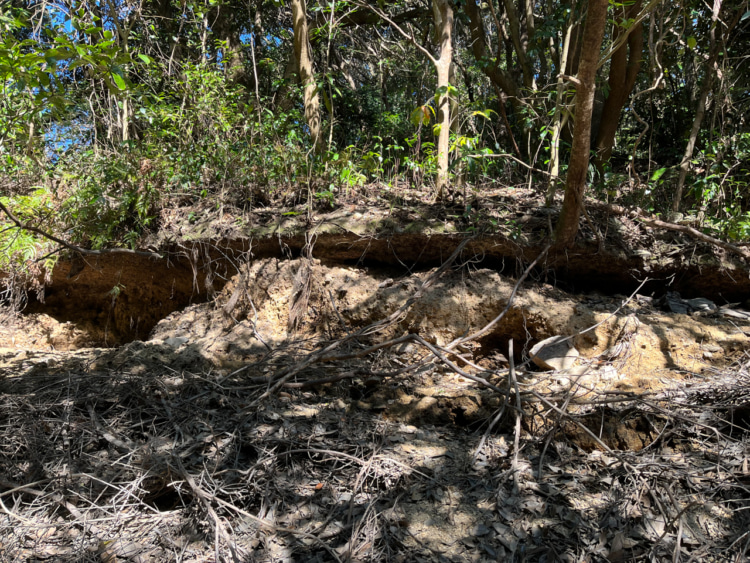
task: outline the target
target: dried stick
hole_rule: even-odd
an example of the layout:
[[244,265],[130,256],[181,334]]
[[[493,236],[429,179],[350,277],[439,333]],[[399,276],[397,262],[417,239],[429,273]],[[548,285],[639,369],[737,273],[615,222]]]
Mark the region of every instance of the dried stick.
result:
[[[218,499],[214,495],[210,495],[197,485],[192,477],[186,470],[179,456],[173,454],[172,458],[177,466],[178,472],[181,477],[188,485],[193,492],[202,502],[206,510],[213,520],[216,534],[222,538],[228,546],[233,560],[236,563],[240,561],[234,545],[221,520],[210,502]],[[219,562],[219,542],[217,538],[216,545],[216,561]]]
[[750,253],[739,247],[703,233],[689,226],[666,222],[658,219],[650,219],[639,217],[639,220],[645,225],[651,227],[656,227],[681,232],[686,234],[693,238],[719,247],[743,258],[747,261],[750,261]]
[[520,443],[521,420],[522,416],[520,393],[516,377],[513,353],[513,339],[509,340],[509,352],[508,359],[510,368],[509,371],[510,380],[515,390],[516,402],[515,424],[514,445],[514,455],[512,463],[513,481],[513,489],[514,495],[518,495],[519,491],[519,479],[518,458]]
[[750,261],[750,253],[746,251],[738,245],[731,244],[701,232],[689,226],[677,224],[646,216],[646,212],[639,208],[630,209],[616,204],[608,204],[601,202],[587,202],[588,206],[599,208],[618,216],[626,216],[639,221],[645,226],[681,232],[693,238],[719,247],[743,258],[747,261]]

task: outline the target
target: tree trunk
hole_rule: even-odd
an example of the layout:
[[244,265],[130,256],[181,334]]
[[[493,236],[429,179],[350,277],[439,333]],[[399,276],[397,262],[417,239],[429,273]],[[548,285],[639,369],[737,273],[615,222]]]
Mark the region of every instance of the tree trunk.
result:
[[304,88],[304,109],[305,119],[309,128],[315,152],[321,152],[323,148],[318,88],[315,80],[311,50],[311,46],[309,41],[308,28],[305,0],[291,0],[294,36],[294,48],[300,80]]
[[518,14],[512,0],[503,0],[511,32],[511,36],[518,60],[521,66],[524,86],[529,92],[536,88],[534,71],[527,54],[527,45],[522,36]]
[[588,12],[582,39],[580,64],[578,70],[574,134],[570,161],[566,181],[565,197],[556,231],[556,247],[567,247],[573,244],[578,231],[578,226],[583,204],[583,198],[589,162],[591,123],[594,101],[596,72],[606,23],[609,0],[589,0],[588,5]]
[[228,6],[219,5],[209,21],[212,21],[211,30],[213,36],[223,38],[225,43],[224,51],[222,55],[222,63],[227,77],[230,82],[244,86],[249,91],[255,90],[254,76],[247,72],[245,63],[246,63],[242,42],[240,36],[242,29],[238,28],[236,20],[232,17],[233,13]]
[[[601,119],[596,141],[596,151],[594,162],[601,177],[604,172],[604,166],[610,159],[613,149],[621,113],[633,89],[640,69],[643,49],[643,26],[640,21],[630,29],[624,29],[618,25],[615,29],[612,40],[614,43],[624,33],[629,33],[627,41],[621,44],[614,53],[611,58],[608,82],[609,92],[603,108]],[[637,0],[624,12],[622,21],[626,22],[636,17],[641,9],[642,0]]]
[[[131,114],[129,104],[128,92],[121,94],[121,105],[117,103],[120,96],[111,96],[112,103],[116,116],[116,122],[120,128],[120,140],[124,142],[130,140]],[[129,53],[129,41],[130,33],[135,22],[135,19],[131,18],[130,22],[120,20],[117,15],[117,9],[113,1],[109,0],[107,4],[109,10],[110,16],[114,22],[116,31],[115,40],[119,50],[127,56]],[[108,134],[108,138],[115,138],[111,131]]]
[[559,58],[555,113],[553,117],[552,131],[550,147],[550,173],[547,193],[545,203],[548,207],[553,204],[559,177],[560,149],[560,141],[562,130],[566,125],[568,114],[566,107],[568,90],[563,75],[565,67],[566,68],[569,55],[571,38],[574,30],[574,23],[573,11],[564,35],[562,52]]
[[452,58],[452,32],[454,17],[453,10],[448,0],[433,0],[433,11],[435,23],[435,28],[438,34],[440,47],[440,55],[436,62],[438,95],[437,122],[440,127],[437,148],[437,163],[438,169],[436,185],[439,199],[443,199],[448,183],[450,137],[451,125],[451,97],[449,89],[450,85]]
[[[521,92],[510,74],[495,64],[490,64],[485,34],[485,30],[480,11],[474,0],[466,0],[465,11],[469,19],[469,25],[471,36],[471,47],[474,57],[481,69],[494,85],[498,87],[509,97],[512,104],[517,105],[521,96]],[[498,43],[501,44],[501,30],[498,28]]]
[[684,186],[697,139],[705,113],[707,99],[712,86],[713,79],[715,72],[715,66],[719,51],[716,39],[716,27],[721,8],[722,0],[714,0],[713,5],[711,26],[709,34],[710,42],[710,54],[706,69],[706,76],[702,84],[697,107],[687,145],[680,166],[680,172],[672,203],[672,214],[676,215],[679,211]]
[[[511,75],[497,64],[490,64],[484,25],[480,11],[475,0],[468,0],[465,4],[465,12],[469,19],[469,26],[471,37],[471,47],[473,55],[480,68],[490,80],[497,94],[499,110],[501,115],[510,141],[518,158],[522,157],[520,150],[516,142],[505,111],[505,104],[506,96],[516,110],[520,105],[521,91]],[[501,47],[503,43],[502,32],[498,21],[498,52],[497,57],[499,61]]]

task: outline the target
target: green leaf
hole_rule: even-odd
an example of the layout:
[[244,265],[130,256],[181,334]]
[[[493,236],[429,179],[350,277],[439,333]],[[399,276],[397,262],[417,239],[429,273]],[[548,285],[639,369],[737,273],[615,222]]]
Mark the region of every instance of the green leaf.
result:
[[113,68],[112,73],[111,71],[111,76],[115,84],[119,90],[127,90],[127,84],[122,74],[122,70],[118,68]]
[[488,120],[490,120],[491,119],[490,114],[493,113],[497,113],[493,110],[491,109],[486,109],[484,110],[479,110],[472,112],[472,116],[480,116]]
[[688,48],[689,47],[692,51],[697,45],[697,40],[694,36],[690,36],[687,41]]
[[323,88],[321,91],[322,93],[324,104],[326,108],[329,113],[332,113],[332,104],[330,99],[327,93]]
[[656,170],[652,176],[651,181],[655,182],[659,180],[665,172],[666,172],[667,168],[661,168],[657,170]]
[[127,86],[123,78],[119,74],[113,73],[112,74],[112,80],[113,78],[115,84],[119,90],[124,90],[128,87]]
[[138,54],[138,56],[144,63],[149,64],[152,62],[152,59],[146,55],[142,54]]

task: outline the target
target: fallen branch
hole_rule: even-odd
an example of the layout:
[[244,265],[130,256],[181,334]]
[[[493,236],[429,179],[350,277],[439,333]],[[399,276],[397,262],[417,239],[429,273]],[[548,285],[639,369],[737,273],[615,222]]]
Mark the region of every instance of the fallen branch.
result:
[[686,225],[681,225],[667,222],[657,219],[653,219],[639,218],[642,223],[648,226],[661,228],[685,233],[698,240],[720,247],[743,258],[747,261],[750,261],[750,253],[737,246],[706,234]]
[[741,243],[737,245],[726,242],[701,232],[689,226],[676,224],[647,216],[645,212],[639,208],[629,209],[619,205],[600,202],[587,202],[588,206],[601,209],[618,216],[626,216],[652,228],[658,228],[680,232],[686,234],[692,238],[717,246],[737,255],[750,262],[750,252],[746,251],[740,248],[747,243]]

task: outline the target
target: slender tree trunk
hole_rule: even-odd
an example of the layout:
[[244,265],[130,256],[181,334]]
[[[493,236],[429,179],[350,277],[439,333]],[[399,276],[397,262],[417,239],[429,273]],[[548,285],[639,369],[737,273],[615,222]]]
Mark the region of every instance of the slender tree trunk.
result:
[[569,54],[571,37],[574,29],[573,18],[573,11],[564,35],[562,52],[559,58],[557,72],[558,70],[556,101],[555,111],[553,119],[550,152],[550,174],[545,205],[552,206],[559,179],[560,141],[562,130],[567,121],[568,113],[565,107],[567,100],[565,99],[568,91],[563,74],[566,67]]
[[518,60],[521,66],[524,86],[527,90],[531,91],[536,87],[533,67],[528,58],[525,41],[523,41],[518,14],[512,0],[503,0],[510,27],[511,36]]
[[[622,43],[612,55],[608,79],[609,93],[604,105],[596,141],[596,151],[594,162],[601,177],[604,172],[604,166],[610,159],[613,149],[622,110],[634,88],[641,64],[643,47],[643,24],[639,22],[630,29],[624,29],[617,25],[611,41],[615,42],[624,33],[629,33],[627,42]],[[626,22],[638,15],[641,9],[642,0],[637,0],[623,13],[623,21]]]
[[453,46],[452,45],[452,33],[454,18],[453,10],[448,0],[433,0],[433,11],[436,30],[438,34],[440,47],[440,57],[436,59],[437,85],[439,92],[437,114],[437,122],[440,128],[437,147],[438,156],[437,188],[438,198],[443,200],[448,183],[450,136],[451,128],[451,98],[449,90],[450,84]]
[[[509,97],[512,104],[517,105],[521,96],[520,89],[513,80],[512,76],[498,65],[490,64],[484,24],[479,8],[476,4],[476,0],[467,0],[465,7],[466,14],[469,18],[469,27],[471,35],[471,48],[475,59],[480,65],[481,69],[494,85],[502,90]],[[498,27],[498,47],[502,44],[502,31]]]
[[[217,21],[214,25],[214,33],[224,35],[224,39],[226,47],[221,62],[225,62],[224,69],[227,77],[230,82],[242,85],[250,91],[255,89],[254,76],[248,73],[245,66],[245,58],[243,49],[239,34],[236,29],[231,29],[226,19],[226,14],[220,11],[221,16],[217,17]],[[222,24],[226,24],[226,29]]]
[[719,51],[716,39],[716,27],[723,0],[714,0],[713,5],[711,26],[709,34],[710,42],[710,53],[709,60],[706,66],[706,76],[702,84],[697,107],[687,145],[680,166],[679,176],[672,203],[672,214],[676,215],[679,211],[684,186],[696,143],[705,113],[707,99],[711,89],[715,71],[715,66]]
[[129,101],[127,97],[122,99],[121,106],[122,141],[126,141],[130,140],[130,106]]
[[320,104],[318,90],[315,78],[308,32],[308,27],[305,0],[291,0],[294,36],[294,48],[300,80],[304,88],[304,108],[305,118],[309,128],[315,151],[320,153],[323,149],[320,110]]
[[[454,95],[449,97],[450,101],[450,129],[454,136],[460,135],[459,106],[459,101],[458,96]],[[457,84],[456,72],[455,71],[456,67],[455,63],[450,64],[449,79],[449,83],[454,86]]]
[[[484,73],[490,80],[497,94],[499,110],[510,141],[518,157],[523,158],[515,140],[505,109],[506,94],[514,109],[520,107],[521,90],[514,81],[510,73],[501,68],[498,64],[490,64],[485,29],[481,14],[475,0],[467,0],[464,5],[466,14],[469,19],[469,26],[471,37],[471,48],[475,59]],[[501,25],[494,10],[491,1],[489,5],[497,30],[498,51],[497,56],[498,63],[503,41],[503,33]]]
[[205,11],[203,17],[202,21],[201,44],[201,64],[204,65],[207,63],[208,53],[208,46],[207,46],[209,30],[208,13],[209,12]]
[[574,134],[570,161],[567,174],[565,196],[556,232],[556,246],[567,247],[574,243],[582,210],[585,185],[589,162],[591,123],[595,90],[595,80],[607,16],[608,0],[590,0],[582,39],[580,64],[578,69]]
[[[126,95],[121,98],[121,104],[118,104],[119,97],[113,94],[109,96],[110,102],[116,117],[114,121],[120,129],[119,133],[120,141],[128,141],[130,124],[128,106],[128,101]],[[117,8],[112,0],[108,0],[107,5],[109,14],[115,25],[116,31],[115,40],[118,46],[123,52],[127,54],[129,50],[129,30],[117,15]],[[115,138],[114,132],[110,126],[107,136],[108,140]]]

